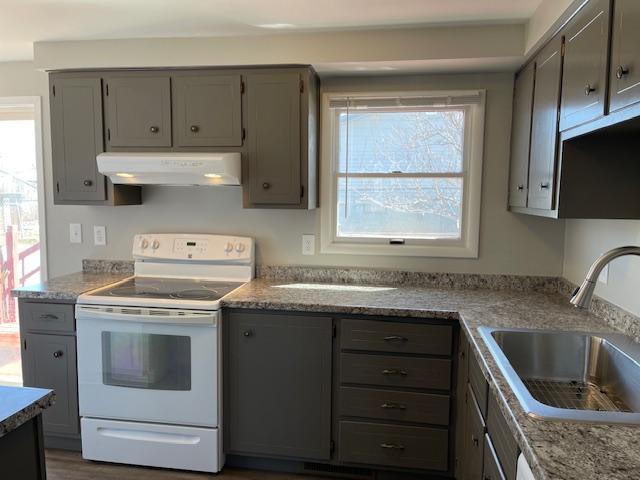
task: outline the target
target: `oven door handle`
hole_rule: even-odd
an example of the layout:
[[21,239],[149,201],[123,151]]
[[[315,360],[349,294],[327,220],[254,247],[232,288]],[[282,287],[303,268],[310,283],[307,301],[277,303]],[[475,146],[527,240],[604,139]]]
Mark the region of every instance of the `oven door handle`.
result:
[[192,324],[201,325],[210,325],[215,326],[217,322],[219,312],[205,312],[181,310],[177,313],[167,314],[165,309],[144,308],[118,307],[110,308],[108,312],[102,307],[95,307],[84,305],[76,305],[76,318],[80,321],[88,321],[113,320],[140,323],[150,323],[184,325]]

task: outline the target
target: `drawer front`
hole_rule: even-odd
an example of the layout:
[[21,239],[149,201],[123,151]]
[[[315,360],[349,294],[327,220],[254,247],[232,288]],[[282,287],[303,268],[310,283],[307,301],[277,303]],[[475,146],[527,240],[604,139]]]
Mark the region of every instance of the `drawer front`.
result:
[[383,386],[446,390],[450,390],[451,380],[451,360],[443,359],[417,358],[392,356],[372,355],[342,353],[341,358],[341,383]]
[[339,460],[343,462],[406,468],[444,471],[448,470],[448,431],[444,429],[429,428],[342,421],[339,426]]
[[468,373],[469,377],[469,381],[483,417],[486,419],[487,415],[488,388],[488,384],[480,368],[477,358],[470,351],[469,354]]
[[74,309],[73,305],[69,304],[33,303],[21,302],[19,307],[20,311],[20,320],[25,330],[31,330],[74,333],[75,329],[75,322]]
[[443,355],[450,355],[452,350],[452,327],[443,325],[413,324],[379,321],[348,319],[343,319],[341,325],[341,349],[377,351],[383,352]]
[[483,479],[486,480],[507,480],[506,479],[499,462],[489,434],[485,434],[484,445]]
[[490,395],[489,400],[487,422],[487,429],[492,441],[493,446],[497,457],[507,479],[512,480],[516,480],[517,462],[519,454],[519,448],[501,411],[498,405],[495,395]]
[[397,421],[413,422],[446,426],[449,424],[450,397],[446,395],[415,393],[364,388],[340,387],[339,414],[345,416]]

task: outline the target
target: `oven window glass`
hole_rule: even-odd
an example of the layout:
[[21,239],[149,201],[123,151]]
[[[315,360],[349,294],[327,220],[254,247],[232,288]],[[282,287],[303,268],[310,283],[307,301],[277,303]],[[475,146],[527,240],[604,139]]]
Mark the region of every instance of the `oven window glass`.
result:
[[158,334],[119,332],[102,332],[102,347],[103,383],[107,385],[156,390],[191,390],[191,352],[190,337]]

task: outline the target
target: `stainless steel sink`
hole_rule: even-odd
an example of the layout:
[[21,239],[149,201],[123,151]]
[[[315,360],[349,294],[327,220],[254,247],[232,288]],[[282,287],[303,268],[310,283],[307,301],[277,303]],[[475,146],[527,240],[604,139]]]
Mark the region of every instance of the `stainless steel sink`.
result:
[[528,415],[546,419],[606,423],[640,424],[640,346],[629,337],[619,334],[597,334],[480,327],[479,331],[522,406]]

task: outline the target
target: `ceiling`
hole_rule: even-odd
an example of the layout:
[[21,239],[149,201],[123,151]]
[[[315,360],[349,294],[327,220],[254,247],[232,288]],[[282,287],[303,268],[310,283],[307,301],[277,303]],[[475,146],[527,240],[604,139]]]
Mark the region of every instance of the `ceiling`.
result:
[[472,23],[488,23],[518,21],[523,22],[531,16],[542,0],[0,0],[0,61],[27,60],[32,59],[32,43],[38,41],[171,37],[231,36],[268,34],[276,32],[299,32],[341,29]]

